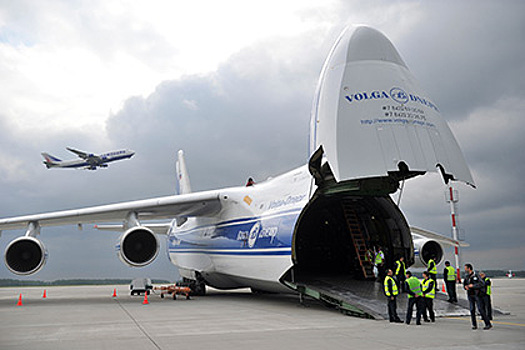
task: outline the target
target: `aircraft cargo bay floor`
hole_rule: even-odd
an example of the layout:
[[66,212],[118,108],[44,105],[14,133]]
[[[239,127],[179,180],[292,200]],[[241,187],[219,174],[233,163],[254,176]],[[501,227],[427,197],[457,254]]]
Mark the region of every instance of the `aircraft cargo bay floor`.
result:
[[[493,279],[494,289],[493,303],[501,309],[509,311],[511,315],[496,315],[492,330],[471,330],[469,317],[441,317],[433,324],[413,325],[394,324],[384,321],[348,317],[313,300],[306,300],[306,307],[298,305],[298,296],[286,295],[254,295],[245,290],[230,292],[211,291],[209,295],[188,300],[181,296],[175,301],[150,294],[148,306],[142,304],[144,297],[130,296],[128,286],[117,286],[118,298],[112,299],[113,286],[48,287],[46,300],[42,298],[44,287],[0,288],[0,349],[171,349],[175,348],[194,349],[326,349],[360,348],[413,349],[413,344],[419,344],[428,349],[525,349],[525,279]],[[23,306],[16,306],[20,292],[23,296]],[[400,315],[405,311],[398,308]]]

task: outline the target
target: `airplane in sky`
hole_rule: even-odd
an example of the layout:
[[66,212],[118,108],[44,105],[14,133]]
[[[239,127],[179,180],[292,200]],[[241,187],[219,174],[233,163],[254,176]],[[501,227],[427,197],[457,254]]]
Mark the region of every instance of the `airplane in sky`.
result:
[[72,160],[64,161],[56,157],[44,152],[42,155],[45,159],[43,162],[48,169],[53,168],[80,168],[90,170],[95,170],[99,167],[104,168],[108,167],[107,163],[119,160],[131,158],[135,153],[135,152],[128,150],[119,150],[106,153],[99,155],[88,153],[68,147],[66,149],[78,155],[81,160]]
[[[425,266],[429,258],[442,261],[444,245],[461,245],[447,237],[410,227],[404,215],[391,197],[405,180],[432,172],[440,172],[445,183],[459,180],[474,187],[474,182],[457,142],[437,106],[420,86],[391,42],[380,31],[364,26],[346,28],[336,41],[322,69],[311,112],[309,163],[287,173],[247,186],[192,193],[183,153],[179,151],[177,159],[179,194],[162,197],[77,209],[0,219],[0,229],[26,229],[26,235],[9,242],[5,254],[6,267],[15,274],[28,275],[42,269],[47,257],[47,251],[38,236],[42,228],[54,225],[103,223],[95,228],[122,232],[116,247],[119,258],[129,266],[141,267],[150,264],[159,254],[159,235],[166,238],[169,258],[196,293],[203,293],[206,285],[221,289],[250,287],[255,291],[289,292],[293,289],[302,293],[312,275],[324,279],[338,274],[346,281],[374,280],[373,265],[367,258],[367,251],[382,248],[388,267],[400,256],[404,256],[407,266]],[[166,223],[147,224],[148,220],[168,219]]]

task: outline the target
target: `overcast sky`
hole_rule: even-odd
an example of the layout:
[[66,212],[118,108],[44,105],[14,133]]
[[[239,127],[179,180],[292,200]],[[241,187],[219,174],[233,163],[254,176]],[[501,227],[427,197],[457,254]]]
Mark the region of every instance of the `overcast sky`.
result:
[[[380,30],[392,41],[411,70],[440,109],[457,138],[473,174],[477,190],[457,183],[460,194],[459,212],[461,229],[471,246],[463,251],[465,259],[482,268],[525,269],[525,187],[523,183],[525,162],[525,1],[466,1],[266,1],[255,4],[245,1],[31,1],[0,1],[0,194],[0,217],[4,217],[166,195],[175,193],[174,159],[178,149],[184,149],[194,191],[243,184],[249,175],[260,181],[306,163],[310,106],[322,64],[340,31],[348,24],[367,24]],[[81,277],[133,277],[176,278],[176,272],[163,252],[150,267],[137,270],[122,265],[113,251],[119,233],[98,232],[86,226],[81,232],[74,227],[43,228],[41,237],[49,252],[48,264],[32,279],[51,279]],[[433,174],[406,182],[400,205],[410,224],[450,236],[450,213],[440,177]],[[116,163],[98,171],[46,170],[39,152],[46,151],[60,158],[69,158],[66,145],[95,153],[127,147],[137,152],[133,159]],[[1,251],[9,242],[24,231],[4,231],[0,240]],[[0,278],[13,277],[1,263]]]

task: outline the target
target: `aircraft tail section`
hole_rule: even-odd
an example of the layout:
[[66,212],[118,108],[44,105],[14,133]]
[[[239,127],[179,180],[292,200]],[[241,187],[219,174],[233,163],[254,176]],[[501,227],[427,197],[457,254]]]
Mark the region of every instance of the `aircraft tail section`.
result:
[[47,166],[45,167],[50,168],[54,166],[58,166],[58,163],[62,162],[62,160],[49,154],[45,152],[44,152],[40,154],[43,156],[44,160],[44,162],[43,163]]
[[187,169],[184,157],[184,152],[179,149],[176,163],[176,167],[178,186],[178,194],[186,194],[191,193],[191,186]]

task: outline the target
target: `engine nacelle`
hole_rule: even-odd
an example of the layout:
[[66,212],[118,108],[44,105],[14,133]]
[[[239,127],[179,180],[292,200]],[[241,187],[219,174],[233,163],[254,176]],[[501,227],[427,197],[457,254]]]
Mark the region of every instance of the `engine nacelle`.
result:
[[415,262],[413,267],[427,267],[428,259],[433,258],[437,266],[443,259],[444,254],[442,245],[438,241],[423,238],[419,238],[413,240],[415,255]]
[[30,236],[23,236],[11,241],[6,248],[4,256],[5,265],[12,273],[19,275],[30,275],[39,271],[45,264],[47,257],[47,252],[42,242],[35,238]]
[[116,246],[117,254],[121,261],[127,265],[135,267],[142,267],[147,265],[154,261],[158,254],[160,246],[157,238],[153,231],[143,226],[135,226],[123,233]]

